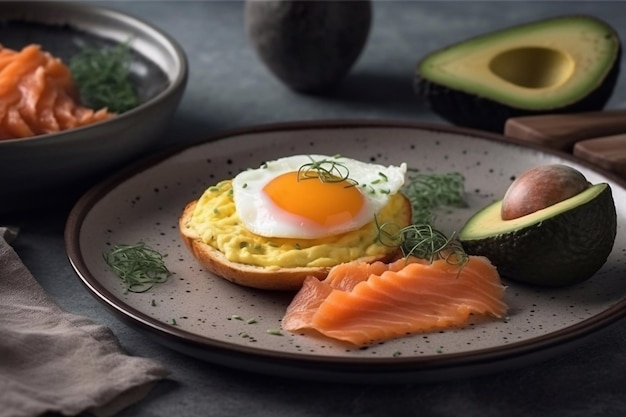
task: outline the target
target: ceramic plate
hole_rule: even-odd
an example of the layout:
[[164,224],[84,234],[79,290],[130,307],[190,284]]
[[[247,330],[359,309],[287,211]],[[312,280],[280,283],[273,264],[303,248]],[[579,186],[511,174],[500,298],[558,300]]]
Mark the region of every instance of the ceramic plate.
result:
[[[146,161],[91,190],[75,205],[66,227],[66,240],[69,259],[88,290],[122,320],[171,348],[214,363],[266,373],[322,380],[384,382],[419,381],[448,378],[512,368],[561,352],[620,319],[626,313],[626,193],[624,182],[567,156],[520,145],[498,136],[460,129],[395,122],[350,122],[298,123],[264,126],[237,131]],[[474,322],[464,328],[410,336],[358,349],[331,341],[283,332],[274,334],[293,294],[246,289],[207,273],[183,246],[176,223],[186,203],[199,197],[207,187],[265,161],[292,154],[337,154],[387,165],[404,163],[425,173],[460,172],[465,176],[468,208],[438,212],[436,227],[447,233],[457,232],[471,214],[504,193],[514,178],[528,168],[542,164],[565,163],[581,171],[591,183],[608,182],[612,187],[618,211],[618,231],[614,249],[603,269],[585,283],[564,289],[541,289],[508,282],[505,299],[511,309],[509,319]],[[116,244],[133,244],[142,241],[164,254],[173,276],[145,293],[126,293],[119,278],[107,268],[102,255]]]

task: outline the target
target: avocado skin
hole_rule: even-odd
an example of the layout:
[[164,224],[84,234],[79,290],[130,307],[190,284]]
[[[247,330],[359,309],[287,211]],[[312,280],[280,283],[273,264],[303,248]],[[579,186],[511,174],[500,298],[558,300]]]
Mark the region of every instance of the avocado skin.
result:
[[622,46],[620,42],[613,66],[599,85],[585,97],[578,101],[554,108],[534,111],[512,107],[484,97],[449,88],[444,85],[433,82],[423,77],[417,71],[413,81],[414,92],[425,104],[430,110],[454,125],[500,133],[504,131],[506,120],[510,118],[537,115],[562,114],[602,110],[612,95],[620,73]]
[[[589,279],[603,266],[612,250],[616,235],[617,217],[611,190],[608,186],[596,198],[554,217],[549,218],[516,231],[475,240],[464,238],[462,230],[458,237],[467,254],[485,256],[496,266],[501,276],[519,282],[546,287],[561,287],[575,284]],[[594,222],[589,222],[590,214],[595,218]]]
[[321,92],[330,89],[343,79],[359,56],[367,41],[372,19],[372,8],[370,0],[343,1],[295,1],[288,0],[267,1],[247,0],[245,6],[246,29],[251,42],[260,58],[276,77],[294,90],[305,93]]
[[537,111],[531,111],[507,106],[486,98],[451,89],[423,78],[416,76],[414,84],[416,94],[423,99],[429,109],[454,125],[500,133],[504,131],[506,120],[510,118],[535,115],[564,114],[589,111],[597,111],[603,109],[613,93],[620,72],[621,46],[616,61],[616,63],[603,82],[592,92],[580,101],[562,107]]

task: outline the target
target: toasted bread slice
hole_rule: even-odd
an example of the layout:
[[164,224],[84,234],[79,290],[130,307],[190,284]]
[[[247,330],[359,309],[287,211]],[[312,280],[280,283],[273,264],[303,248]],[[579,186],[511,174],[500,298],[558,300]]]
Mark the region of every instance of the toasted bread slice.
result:
[[[228,260],[224,254],[215,248],[203,242],[198,234],[192,229],[188,225],[196,204],[195,200],[186,205],[179,219],[179,230],[182,238],[188,248],[193,255],[209,272],[240,285],[261,289],[294,291],[300,289],[304,280],[308,276],[314,276],[319,279],[324,279],[331,267],[300,267],[290,268],[257,266],[232,262]],[[388,262],[400,256],[400,250],[398,249],[378,257],[370,256],[357,259],[368,262],[381,261]],[[404,196],[405,203],[402,211],[398,217],[406,224],[410,224],[412,215],[410,201]]]

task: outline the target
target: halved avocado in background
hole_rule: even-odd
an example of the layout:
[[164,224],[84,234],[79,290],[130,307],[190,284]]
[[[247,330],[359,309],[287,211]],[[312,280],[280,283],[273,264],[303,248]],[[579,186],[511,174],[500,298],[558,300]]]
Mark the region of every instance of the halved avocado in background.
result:
[[502,276],[516,281],[548,287],[557,287],[575,284],[588,279],[600,269],[606,261],[614,245],[617,225],[617,216],[610,186],[605,183],[593,185],[576,195],[551,206],[512,220],[502,220],[501,215],[502,200],[494,202],[471,217],[459,233],[458,238],[467,254],[485,256],[495,265]]
[[526,24],[486,34],[436,51],[424,57],[418,65],[414,83],[415,91],[435,113],[456,125],[498,132],[502,132],[507,118],[531,115],[602,110],[613,92],[620,69],[621,45],[617,32],[608,24],[591,16],[575,15],[554,18]]

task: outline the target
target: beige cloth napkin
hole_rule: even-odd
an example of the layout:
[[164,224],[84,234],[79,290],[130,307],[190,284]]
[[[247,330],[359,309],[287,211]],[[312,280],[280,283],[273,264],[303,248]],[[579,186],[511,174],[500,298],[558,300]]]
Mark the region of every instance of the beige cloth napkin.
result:
[[122,351],[117,340],[108,328],[93,323],[89,319],[66,312],[51,300],[21,261],[9,243],[15,236],[14,230],[0,227],[0,417],[23,417],[38,416],[47,412],[55,412],[70,416],[85,412],[89,412],[98,416],[111,416],[128,406],[142,399],[157,381],[167,376],[167,371],[158,364],[148,359],[129,356]]

